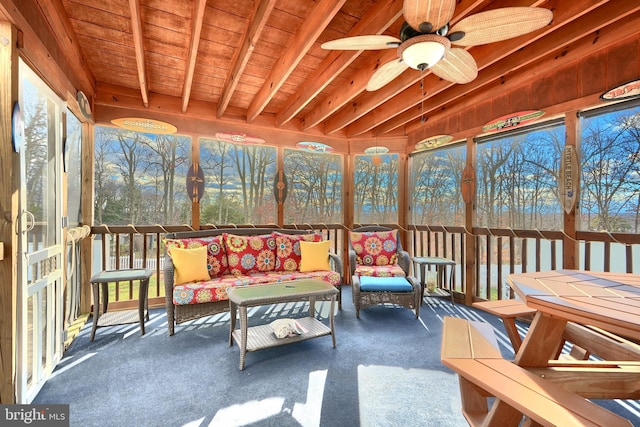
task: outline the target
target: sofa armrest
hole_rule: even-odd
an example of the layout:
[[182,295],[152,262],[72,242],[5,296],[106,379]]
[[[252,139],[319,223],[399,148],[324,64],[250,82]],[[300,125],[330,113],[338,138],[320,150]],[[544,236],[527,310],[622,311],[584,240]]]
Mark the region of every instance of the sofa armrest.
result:
[[355,274],[356,264],[356,255],[355,250],[351,249],[348,250],[349,260],[349,264],[350,276],[352,276]]
[[398,265],[402,268],[405,273],[406,276],[410,276],[410,272],[411,258],[408,252],[404,250],[402,250],[398,252]]
[[340,257],[334,253],[329,253],[330,262],[332,266],[332,270],[337,272],[339,273],[341,278],[341,282],[342,282],[343,270],[343,266],[342,261]]

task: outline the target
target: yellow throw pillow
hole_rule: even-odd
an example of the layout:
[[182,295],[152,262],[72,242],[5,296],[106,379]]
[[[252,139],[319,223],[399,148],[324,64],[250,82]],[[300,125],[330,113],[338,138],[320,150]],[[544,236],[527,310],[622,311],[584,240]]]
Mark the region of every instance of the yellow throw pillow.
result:
[[196,248],[188,249],[173,247],[169,253],[174,265],[174,285],[184,284],[185,283],[206,280],[210,279],[207,267],[207,246],[203,246]]
[[329,259],[329,253],[331,241],[326,240],[319,242],[312,242],[300,241],[301,258],[300,267],[300,272],[325,271],[331,270]]

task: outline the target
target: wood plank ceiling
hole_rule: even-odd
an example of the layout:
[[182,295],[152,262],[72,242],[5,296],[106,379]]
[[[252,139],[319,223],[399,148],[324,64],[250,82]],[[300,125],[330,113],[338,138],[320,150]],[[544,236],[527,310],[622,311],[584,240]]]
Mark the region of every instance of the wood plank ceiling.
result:
[[463,85],[449,83],[430,73],[409,69],[385,87],[373,92],[365,91],[366,83],[376,68],[396,57],[396,49],[377,51],[326,51],[319,46],[324,42],[351,35],[386,34],[397,37],[403,22],[401,0],[42,0],[36,0],[54,33],[58,35],[68,61],[77,74],[85,92],[94,95],[96,105],[138,109],[137,116],[144,117],[144,111],[170,107],[188,116],[204,110],[211,118],[306,132],[343,138],[404,137],[420,130],[424,119],[459,104],[464,98],[496,86],[509,75],[530,73],[551,62],[574,44],[586,40],[594,44],[602,30],[624,25],[626,36],[638,34],[637,18],[640,2],[636,0],[493,0],[457,0],[452,24],[467,16],[486,10],[510,6],[537,6],[553,10],[553,22],[541,30],[513,39],[467,49],[478,63],[479,75],[473,82]]

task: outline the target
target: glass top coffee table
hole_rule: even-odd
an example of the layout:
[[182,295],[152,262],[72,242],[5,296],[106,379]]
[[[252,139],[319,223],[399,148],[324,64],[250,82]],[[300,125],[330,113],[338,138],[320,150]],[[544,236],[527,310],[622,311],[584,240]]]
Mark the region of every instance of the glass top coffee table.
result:
[[[240,370],[244,369],[246,353],[310,339],[331,334],[334,349],[336,345],[334,326],[334,312],[336,296],[339,292],[334,286],[321,280],[307,279],[270,284],[233,287],[227,289],[230,306],[230,328],[229,345],[233,346],[234,339],[240,346]],[[295,319],[303,330],[302,334],[283,338],[277,338],[270,325],[264,325],[248,327],[247,320],[247,308],[249,307],[299,301],[309,301],[309,317]],[[315,318],[315,300],[331,300],[328,328],[324,323]],[[235,326],[238,307],[240,320],[240,329],[236,330]]]

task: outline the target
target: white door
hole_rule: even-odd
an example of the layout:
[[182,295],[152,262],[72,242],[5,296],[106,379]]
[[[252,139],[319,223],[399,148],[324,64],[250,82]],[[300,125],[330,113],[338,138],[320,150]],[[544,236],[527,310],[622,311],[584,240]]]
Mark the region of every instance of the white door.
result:
[[20,150],[20,178],[18,230],[19,238],[17,310],[18,322],[17,347],[17,403],[30,403],[63,355],[63,300],[62,296],[63,276],[62,219],[62,170],[61,148],[63,103],[25,63],[20,62],[20,76],[19,103],[25,126],[24,143]]

